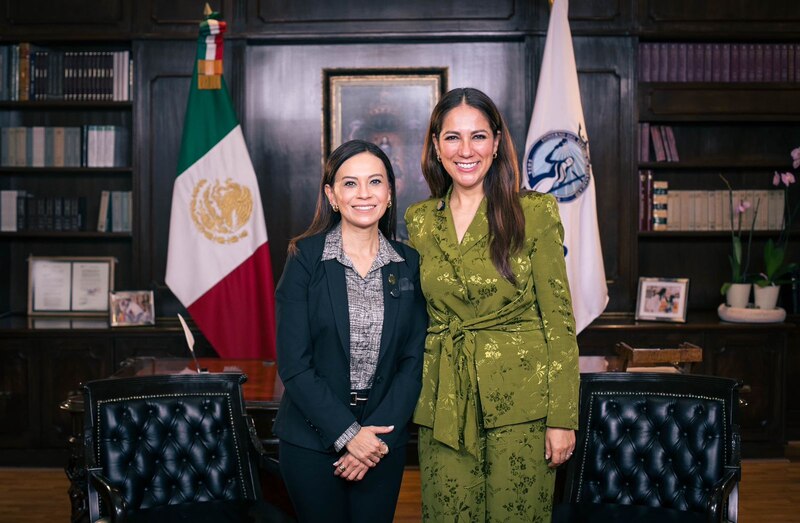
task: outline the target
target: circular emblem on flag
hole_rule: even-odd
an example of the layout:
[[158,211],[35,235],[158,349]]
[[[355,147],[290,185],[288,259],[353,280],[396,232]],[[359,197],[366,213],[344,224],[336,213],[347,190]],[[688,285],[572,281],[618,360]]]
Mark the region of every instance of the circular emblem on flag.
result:
[[569,202],[580,196],[589,184],[591,173],[588,145],[586,141],[574,133],[563,131],[555,131],[545,135],[533,145],[526,159],[526,166],[527,186],[531,189],[544,193],[549,193],[555,196],[559,203]]
[[217,243],[225,244],[234,243],[247,236],[249,232],[245,228],[251,217],[254,204],[250,188],[233,182],[229,177],[223,184],[218,179],[210,183],[203,178],[196,184],[193,190],[190,210],[192,219],[199,231],[208,239]]

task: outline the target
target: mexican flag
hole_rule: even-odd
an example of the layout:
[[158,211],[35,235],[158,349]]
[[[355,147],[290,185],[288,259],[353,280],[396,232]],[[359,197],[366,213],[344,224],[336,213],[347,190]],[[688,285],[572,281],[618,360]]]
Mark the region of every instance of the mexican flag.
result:
[[223,40],[226,24],[218,19],[217,13],[212,13],[200,25],[197,58],[188,100],[178,166],[178,174],[174,184],[170,223],[166,283],[187,310],[219,355],[224,358],[275,359],[274,287],[264,214],[256,177],[237,118],[222,75]]

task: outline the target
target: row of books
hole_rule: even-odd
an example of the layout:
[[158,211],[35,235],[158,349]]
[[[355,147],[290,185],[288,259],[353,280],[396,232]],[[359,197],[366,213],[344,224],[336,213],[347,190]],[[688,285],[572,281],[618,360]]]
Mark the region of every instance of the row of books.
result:
[[667,161],[668,162],[675,162],[680,161],[673,130],[671,126],[650,124],[649,122],[642,122],[638,124],[639,154],[639,162],[649,162],[653,156],[657,162]]
[[640,82],[800,82],[800,43],[697,43],[667,42],[665,43],[640,43],[638,61]]
[[34,46],[29,43],[0,46],[0,101],[59,100],[92,101],[131,101],[132,65],[129,51],[65,51]]
[[[728,190],[670,190],[668,182],[664,180],[653,180],[652,171],[640,171],[639,198],[639,231],[731,231],[731,195]],[[754,229],[759,231],[780,230],[783,225],[785,206],[783,190],[734,190],[732,196],[734,208],[742,201],[751,202],[751,207],[741,214],[742,230],[749,230],[755,217]],[[739,228],[739,215],[734,209],[734,227]]]
[[25,231],[80,231],[86,229],[86,197],[37,197],[25,190],[1,190],[0,195],[0,231],[6,232]]
[[101,192],[98,216],[98,221],[97,230],[100,232],[131,232],[132,228],[132,195],[131,191],[109,191],[105,190]]
[[130,139],[128,129],[120,126],[102,125],[85,125],[81,127],[0,127],[0,166],[9,167],[125,167],[130,165]]

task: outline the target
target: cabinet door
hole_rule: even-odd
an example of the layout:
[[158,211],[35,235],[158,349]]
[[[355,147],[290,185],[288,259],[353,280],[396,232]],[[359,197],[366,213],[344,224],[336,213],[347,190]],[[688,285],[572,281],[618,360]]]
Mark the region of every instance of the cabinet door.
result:
[[106,337],[71,338],[41,338],[34,341],[35,348],[43,354],[41,392],[42,448],[66,448],[73,431],[69,414],[60,411],[59,406],[71,392],[80,390],[80,385],[89,380],[106,378],[112,374],[112,348],[110,339]]
[[58,36],[80,34],[84,37],[104,35],[118,37],[131,33],[131,13],[134,2],[127,0],[64,0],[56,2],[45,0],[0,0],[0,10],[3,14],[0,18],[0,34],[7,36],[19,35],[28,38],[38,37],[53,38]]
[[0,421],[0,448],[27,448],[35,445],[39,438],[38,408],[37,365],[36,356],[29,350],[29,341],[21,339],[4,339],[0,351]]
[[738,379],[743,383],[740,393],[740,423],[742,431],[743,451],[745,455],[781,453],[784,440],[784,362],[786,338],[786,333],[768,333],[757,331],[709,333],[703,366],[704,373]]

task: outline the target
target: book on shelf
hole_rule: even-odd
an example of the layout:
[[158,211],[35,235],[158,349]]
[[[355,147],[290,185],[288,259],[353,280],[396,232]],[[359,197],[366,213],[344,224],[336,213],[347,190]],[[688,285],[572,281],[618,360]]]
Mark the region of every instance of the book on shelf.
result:
[[652,215],[652,231],[658,231],[668,230],[668,182],[664,180],[653,180]]
[[[727,190],[668,190],[667,230],[674,231],[731,231],[731,198]],[[748,201],[752,206],[741,215],[742,223],[742,230],[749,230],[755,214],[755,231],[776,231],[781,229],[783,217],[783,193],[779,190],[734,190],[733,195],[733,205],[735,209],[743,201]],[[738,228],[739,222],[738,214],[734,213],[733,228]],[[758,205],[758,214],[754,213]]]
[[54,47],[45,47],[22,42],[14,45],[0,45],[0,101],[57,100],[92,101],[131,101],[132,63],[129,50],[79,51],[67,51]]
[[721,42],[699,43],[671,42],[641,42],[639,46],[638,59],[640,72],[639,77],[642,82],[709,82],[718,83],[741,82],[800,82],[798,59],[800,52],[800,43],[741,43]]
[[119,126],[101,125],[88,125],[80,127],[0,127],[0,166],[21,167],[125,167],[130,166],[130,134],[127,128]]
[[97,230],[100,232],[131,232],[132,228],[132,207],[131,203],[132,195],[131,191],[113,191],[103,190],[101,193],[98,214]]
[[656,125],[650,125],[650,134],[652,139],[654,154],[655,152],[655,160],[658,162],[666,161],[667,159],[666,151],[660,126]]

